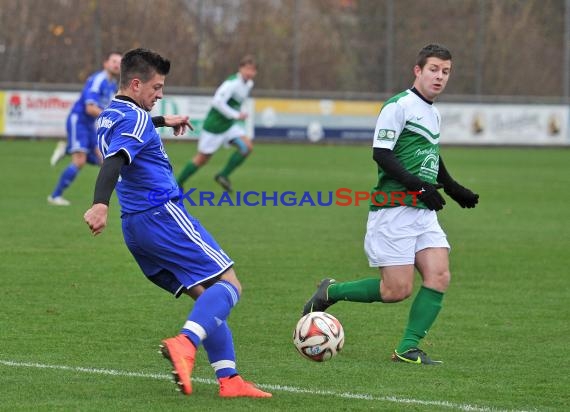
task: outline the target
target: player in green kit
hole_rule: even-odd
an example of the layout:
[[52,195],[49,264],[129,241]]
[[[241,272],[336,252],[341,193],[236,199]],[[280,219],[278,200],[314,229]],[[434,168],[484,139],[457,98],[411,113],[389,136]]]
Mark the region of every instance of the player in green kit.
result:
[[205,165],[216,151],[224,144],[232,144],[237,150],[233,153],[225,166],[215,177],[216,182],[220,184],[226,191],[231,192],[232,188],[229,176],[237,167],[243,163],[252,150],[253,146],[251,140],[247,136],[242,122],[247,118],[248,114],[241,110],[242,103],[247,99],[254,84],[253,80],[258,72],[255,60],[252,55],[247,55],[241,59],[238,72],[227,78],[217,89],[212,101],[212,106],[208,113],[203,125],[198,144],[198,152],[191,161],[187,163],[177,178],[178,183],[181,188],[187,179],[195,173],[201,167]]
[[[375,130],[373,144],[373,157],[378,167],[378,182],[372,193],[379,192],[384,195],[372,196],[364,245],[370,266],[379,268],[380,278],[369,278],[346,282],[338,282],[330,278],[323,279],[314,295],[304,305],[303,314],[315,311],[323,311],[338,301],[394,303],[408,298],[413,291],[414,271],[418,270],[422,278],[422,285],[411,306],[408,322],[402,339],[392,355],[393,361],[417,364],[439,364],[418,347],[420,341],[427,333],[435,321],[441,308],[444,294],[450,282],[449,255],[450,247],[445,234],[439,224],[436,212],[442,209],[446,202],[436,189],[443,185],[444,192],[464,208],[475,208],[479,196],[453,180],[447,170],[440,155],[439,142],[441,121],[439,111],[432,105],[435,99],[445,88],[451,72],[452,58],[448,48],[432,43],[420,50],[413,70],[415,77],[413,87],[387,100],[380,111]],[[385,202],[386,194],[408,192],[402,202]]]

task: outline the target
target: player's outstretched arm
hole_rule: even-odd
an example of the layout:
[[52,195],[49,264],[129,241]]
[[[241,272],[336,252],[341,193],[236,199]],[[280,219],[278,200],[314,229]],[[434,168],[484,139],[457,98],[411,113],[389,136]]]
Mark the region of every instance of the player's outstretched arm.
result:
[[188,116],[178,115],[165,115],[165,125],[173,128],[175,136],[181,135],[185,133],[187,128],[191,130],[195,130],[194,129],[190,122]]
[[107,221],[109,201],[118,179],[122,166],[127,164],[128,160],[127,155],[121,151],[116,154],[105,159],[99,172],[95,186],[93,205],[84,215],[84,219],[93,234],[98,235],[104,230]]
[[440,155],[439,164],[439,168],[437,180],[443,185],[445,193],[458,203],[463,208],[473,208],[478,204],[479,195],[466,188],[455,181],[450,175],[446,168]]
[[166,115],[162,116],[156,116],[152,117],[153,125],[156,127],[162,127],[166,126],[174,128],[174,135],[176,136],[181,135],[185,133],[187,128],[191,130],[195,130],[194,129],[190,122],[188,116],[178,115]]

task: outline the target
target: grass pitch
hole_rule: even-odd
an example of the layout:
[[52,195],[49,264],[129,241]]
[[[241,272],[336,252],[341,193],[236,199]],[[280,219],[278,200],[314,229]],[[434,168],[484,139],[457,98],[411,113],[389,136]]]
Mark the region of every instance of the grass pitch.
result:
[[[236,270],[245,290],[241,300],[228,319],[234,335],[240,373],[274,393],[272,400],[219,400],[213,372],[201,350],[195,368],[194,394],[189,398],[178,394],[169,379],[169,365],[156,352],[160,339],[177,333],[191,305],[190,299],[175,300],[146,280],[123,244],[118,207],[114,197],[107,230],[94,239],[81,218],[91,202],[97,168],[86,167],[65,195],[73,204],[69,207],[47,206],[46,199],[68,159],[52,169],[48,164],[54,141],[5,141],[0,141],[1,180],[0,215],[0,271],[2,278],[0,324],[0,411],[86,411],[238,410],[411,410],[422,411],[447,410],[566,410],[570,408],[567,347],[570,336],[568,254],[570,243],[570,222],[567,211],[570,200],[569,149],[512,149],[442,148],[442,156],[455,179],[480,193],[480,204],[475,210],[463,210],[450,200],[439,216],[451,244],[452,282],[439,318],[422,345],[429,354],[446,362],[440,367],[420,367],[393,363],[388,359],[405,326],[411,299],[397,304],[338,303],[329,310],[344,324],[346,345],[341,355],[324,364],[311,363],[297,355],[292,343],[292,331],[304,303],[321,277],[333,275],[338,281],[378,275],[367,264],[362,245],[368,208],[364,202],[359,206],[219,206],[189,207],[191,213],[197,216],[236,262]],[[365,192],[375,184],[375,166],[368,146],[317,146],[258,144],[252,157],[232,176],[236,191],[329,192],[343,187]],[[223,150],[186,185],[222,196],[213,176],[230,154]],[[168,142],[165,146],[177,171],[195,152],[195,143]]]

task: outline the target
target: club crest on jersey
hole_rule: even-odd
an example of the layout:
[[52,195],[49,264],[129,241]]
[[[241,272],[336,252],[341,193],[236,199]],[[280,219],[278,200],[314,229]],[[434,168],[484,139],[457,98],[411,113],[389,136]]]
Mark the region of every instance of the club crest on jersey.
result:
[[438,170],[439,172],[439,155],[435,153],[428,153],[426,157],[423,160],[420,169],[419,176],[427,181],[433,181],[437,180]]
[[394,141],[396,136],[396,132],[394,130],[384,129],[380,129],[378,132],[376,139],[379,140],[390,141]]

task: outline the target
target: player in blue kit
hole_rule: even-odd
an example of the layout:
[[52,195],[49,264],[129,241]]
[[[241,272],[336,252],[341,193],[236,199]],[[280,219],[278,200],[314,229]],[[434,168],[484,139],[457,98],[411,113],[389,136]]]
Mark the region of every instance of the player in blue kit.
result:
[[244,381],[236,370],[236,361],[232,335],[227,322],[227,317],[240,298],[241,286],[233,267],[233,262],[213,238],[196,219],[187,213],[179,199],[179,190],[167,155],[155,126],[172,126],[176,135],[184,133],[188,124],[188,116],[170,115],[151,118],[149,113],[156,101],[162,98],[165,78],[170,69],[170,62],[153,51],[138,48],[127,52],[122,59],[119,92],[97,120],[97,132],[99,144],[104,160],[96,182],[93,205],[83,216],[94,235],[101,233],[106,225],[110,198],[115,187],[121,208],[122,226],[125,243],[148,279],[176,297],[186,293],[196,301],[179,335],[162,340],[162,353],[173,364],[175,380],[184,394],[192,394],[191,377],[197,348],[202,343],[219,382],[219,396],[224,397],[271,397],[270,393],[262,391],[249,382]]
[[66,126],[67,134],[67,143],[59,142],[50,160],[52,167],[66,154],[71,154],[71,162],[63,171],[53,191],[47,198],[49,204],[59,206],[67,206],[71,203],[62,196],[65,189],[69,187],[85,164],[86,163],[97,165],[101,164],[102,158],[97,148],[97,140],[95,132],[95,120],[103,110],[110,102],[117,90],[117,80],[120,72],[121,54],[117,52],[110,52],[103,63],[103,70],[96,72],[88,78],[80,96],[73,106],[67,118]]

